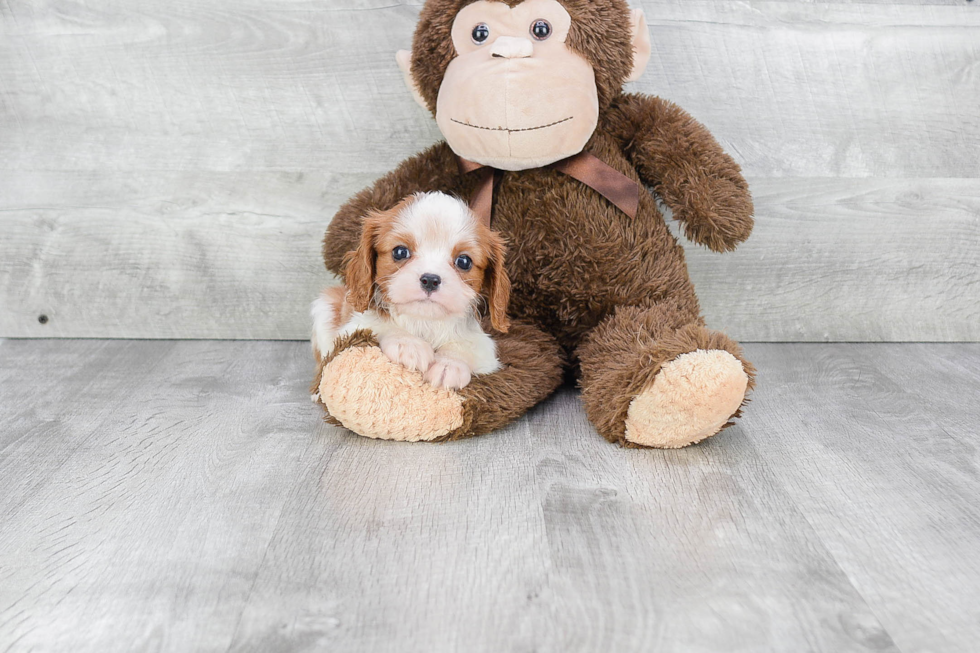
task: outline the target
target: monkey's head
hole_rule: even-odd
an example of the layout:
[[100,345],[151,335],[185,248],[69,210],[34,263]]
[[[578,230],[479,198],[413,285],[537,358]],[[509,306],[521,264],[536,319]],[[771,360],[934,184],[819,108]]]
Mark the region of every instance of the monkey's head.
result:
[[520,170],[543,166],[580,152],[593,134],[601,113],[621,90],[623,83],[640,77],[650,56],[649,34],[641,10],[630,11],[624,0],[428,0],[423,8],[410,52],[401,50],[396,58],[417,101],[435,115],[439,127],[451,149],[463,158],[505,170]]

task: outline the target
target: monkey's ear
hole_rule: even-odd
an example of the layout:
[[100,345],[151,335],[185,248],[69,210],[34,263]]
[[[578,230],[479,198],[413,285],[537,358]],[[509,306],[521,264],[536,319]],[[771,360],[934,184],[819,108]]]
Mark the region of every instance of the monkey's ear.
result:
[[625,81],[630,82],[635,81],[641,77],[645,70],[651,55],[651,47],[650,36],[643,9],[634,9],[631,13],[631,37],[634,55],[632,71]]
[[411,52],[407,50],[399,50],[396,54],[396,60],[400,69],[403,73],[404,81],[406,85],[412,93],[415,100],[422,108],[428,111],[429,109],[419,90],[418,86],[411,72]]

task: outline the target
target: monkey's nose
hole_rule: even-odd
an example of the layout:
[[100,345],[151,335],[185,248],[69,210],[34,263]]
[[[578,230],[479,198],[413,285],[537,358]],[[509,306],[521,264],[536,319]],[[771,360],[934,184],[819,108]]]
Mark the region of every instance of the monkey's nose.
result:
[[423,290],[428,294],[430,294],[438,289],[441,283],[441,279],[438,275],[427,273],[420,276],[420,284]]
[[513,59],[514,58],[525,58],[533,55],[533,45],[530,40],[526,38],[517,37],[499,36],[491,46],[491,53],[493,57]]

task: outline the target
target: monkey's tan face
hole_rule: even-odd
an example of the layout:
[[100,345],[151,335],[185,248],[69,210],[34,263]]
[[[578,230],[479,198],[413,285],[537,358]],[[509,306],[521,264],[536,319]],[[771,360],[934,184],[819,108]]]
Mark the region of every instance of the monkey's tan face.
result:
[[467,6],[456,15],[452,30],[452,40],[458,56],[450,63],[439,91],[436,112],[438,126],[454,152],[467,159],[506,170],[519,170],[543,166],[580,152],[596,128],[599,114],[598,95],[593,69],[589,62],[565,45],[572,19],[558,0],[528,0],[512,9],[503,3],[481,0]]

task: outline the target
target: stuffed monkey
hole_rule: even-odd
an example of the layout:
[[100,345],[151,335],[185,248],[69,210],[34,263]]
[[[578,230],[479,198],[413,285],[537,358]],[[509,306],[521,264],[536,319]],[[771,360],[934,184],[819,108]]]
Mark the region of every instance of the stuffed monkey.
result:
[[329,226],[322,247],[327,269],[341,275],[345,253],[357,247],[363,218],[371,211],[390,209],[406,196],[419,191],[444,191],[469,201],[509,242],[506,267],[512,282],[510,331],[494,334],[503,370],[475,379],[461,391],[438,390],[384,357],[371,333],[359,332],[345,338],[319,364],[313,388],[331,420],[364,436],[396,440],[449,440],[486,433],[505,425],[551,394],[568,374],[577,379],[586,413],[602,437],[625,446],[675,448],[698,442],[732,424],[753,384],[754,370],[735,341],[705,326],[682,250],[657,207],[651,188],[673,212],[688,239],[719,252],[732,250],[752,231],[753,204],[739,167],[702,126],[680,108],[658,97],[623,93],[621,85],[642,75],[651,50],[644,14],[620,0],[426,0],[410,52],[399,52],[396,58],[417,101],[433,114],[445,140],[409,159],[343,205]]

